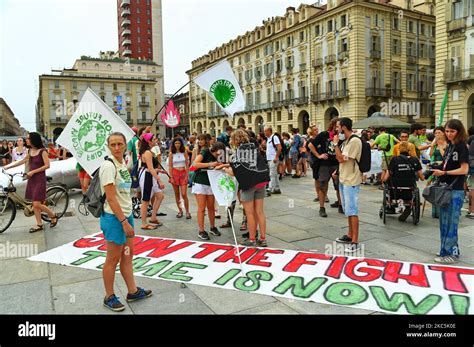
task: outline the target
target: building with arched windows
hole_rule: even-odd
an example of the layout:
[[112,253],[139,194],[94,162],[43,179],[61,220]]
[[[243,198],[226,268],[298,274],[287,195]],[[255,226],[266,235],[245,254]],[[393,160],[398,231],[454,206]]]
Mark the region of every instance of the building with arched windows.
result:
[[[288,131],[297,126],[303,134],[310,124],[318,124],[320,128],[325,128],[332,117],[345,116],[358,120],[380,111],[404,121],[412,122],[417,121],[430,126],[434,124],[434,100],[432,96],[435,86],[435,44],[436,36],[434,10],[434,1],[391,1],[331,0],[324,4],[301,5],[297,8],[289,7],[283,15],[269,18],[260,25],[194,60],[188,74],[190,81],[208,68],[223,59],[228,59],[243,91],[246,102],[245,111],[235,115],[234,120],[225,116],[210,97],[194,83],[190,84],[189,102],[191,113],[190,123],[191,131],[221,133],[225,121],[234,127],[242,123],[256,132],[269,122],[277,132]],[[415,103],[417,107],[407,110],[396,106]]]

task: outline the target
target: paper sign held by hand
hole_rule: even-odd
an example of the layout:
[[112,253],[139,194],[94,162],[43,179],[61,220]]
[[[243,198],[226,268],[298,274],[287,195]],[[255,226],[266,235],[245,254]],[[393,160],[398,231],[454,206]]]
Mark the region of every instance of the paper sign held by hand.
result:
[[163,122],[166,126],[170,128],[174,128],[178,126],[180,123],[180,114],[178,110],[175,106],[172,100],[169,100],[169,101],[164,112],[161,116],[161,118]]

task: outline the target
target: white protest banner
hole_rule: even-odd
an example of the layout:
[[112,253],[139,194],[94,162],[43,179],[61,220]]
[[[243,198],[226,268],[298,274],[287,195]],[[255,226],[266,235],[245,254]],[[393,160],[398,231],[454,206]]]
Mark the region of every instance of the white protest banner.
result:
[[377,150],[371,150],[371,168],[369,172],[365,173],[366,177],[374,174],[378,174],[382,172],[382,161],[383,159],[382,152]]
[[[136,276],[201,285],[267,295],[397,314],[473,314],[474,269],[470,268],[376,259],[317,253],[313,252],[264,248],[249,248],[241,246],[238,253],[233,245],[142,236],[135,236],[133,268]],[[106,255],[106,242],[102,233],[97,233],[29,258],[28,260],[45,262],[101,271]],[[238,254],[242,260],[244,273],[240,270]]]
[[207,172],[209,179],[212,191],[219,206],[223,206],[227,207],[231,205],[233,201],[235,201],[237,197],[238,186],[238,182],[235,178],[228,175],[224,172],[220,170],[208,170]]
[[132,139],[134,133],[128,125],[105,103],[88,87],[81,99],[77,109],[58,138],[57,143],[69,150],[84,169],[90,176],[102,164],[105,156],[110,155],[108,151],[106,140],[109,135],[114,132],[120,132],[125,135],[127,142]]
[[245,107],[245,102],[243,94],[231,67],[228,61],[224,59],[219,63],[202,73],[194,79],[194,82],[207,92],[210,96],[224,111],[228,116],[233,117],[234,113],[244,111]]

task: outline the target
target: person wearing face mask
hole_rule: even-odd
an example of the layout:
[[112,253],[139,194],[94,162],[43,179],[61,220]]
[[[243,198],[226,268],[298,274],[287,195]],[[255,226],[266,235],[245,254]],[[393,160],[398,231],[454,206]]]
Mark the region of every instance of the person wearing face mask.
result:
[[[358,198],[362,179],[362,175],[357,162],[360,161],[362,153],[362,141],[353,134],[352,127],[352,119],[344,117],[338,120],[336,126],[336,133],[333,138],[333,143],[335,147],[336,157],[339,163],[339,188],[344,212],[348,219],[349,229],[348,234],[336,239],[336,242],[348,244],[344,252],[351,253],[360,251],[359,236]],[[340,146],[339,141],[344,141]]]

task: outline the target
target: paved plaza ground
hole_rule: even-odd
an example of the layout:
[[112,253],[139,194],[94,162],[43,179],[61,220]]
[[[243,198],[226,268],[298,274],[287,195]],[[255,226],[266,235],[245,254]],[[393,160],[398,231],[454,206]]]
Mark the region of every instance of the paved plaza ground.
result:
[[[29,314],[115,314],[102,306],[104,291],[101,272],[38,262],[28,261],[24,258],[0,258],[0,314],[10,313]],[[154,295],[146,300],[129,304],[122,300],[127,307],[123,314],[373,314],[373,311],[300,301],[189,284],[185,286],[178,283],[139,277],[137,283],[154,291]],[[328,218],[318,217],[319,203],[314,202],[314,184],[309,170],[308,177],[299,179],[285,178],[281,184],[282,194],[265,198],[265,210],[267,218],[268,247],[274,248],[316,251],[324,254],[327,246],[331,246],[335,238],[347,231],[347,219],[327,204]],[[431,218],[431,207],[429,203],[418,227],[413,225],[410,216],[405,223],[399,222],[395,216],[389,216],[385,227],[377,215],[381,204],[382,192],[373,186],[362,186],[360,197],[360,242],[365,246],[365,257],[416,262],[431,263],[439,247],[439,233],[438,220]],[[25,218],[21,212],[7,231],[0,235],[0,243],[36,244],[40,253],[99,231],[99,221],[91,216],[85,217],[72,208],[70,215],[60,220],[57,227],[33,234],[28,233],[29,228],[34,225],[34,218]],[[193,219],[189,220],[176,218],[177,209],[171,187],[167,184],[165,200],[160,211],[168,214],[161,219],[165,225],[154,231],[138,231],[139,235],[159,236],[188,240],[197,240],[196,204],[193,195],[190,200]],[[474,267],[474,221],[465,218],[463,209],[459,230],[459,241],[462,257],[459,266]],[[211,242],[234,243],[230,229],[221,229],[222,237],[211,236]],[[128,291],[119,274],[116,278],[116,294],[123,299]],[[234,219],[236,225],[240,225],[242,210],[237,208]],[[72,194],[76,207],[81,195],[77,191]],[[331,186],[329,194],[332,203],[335,199],[335,193]],[[226,220],[217,220],[218,226]]]

